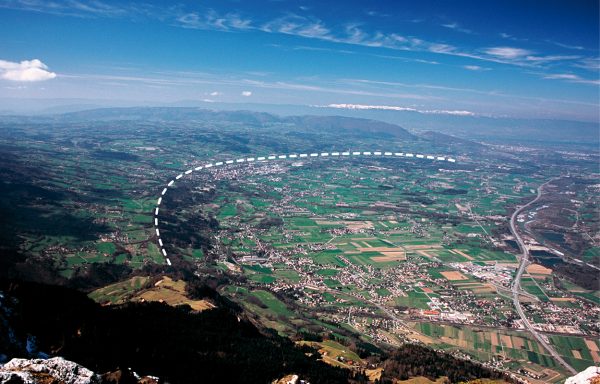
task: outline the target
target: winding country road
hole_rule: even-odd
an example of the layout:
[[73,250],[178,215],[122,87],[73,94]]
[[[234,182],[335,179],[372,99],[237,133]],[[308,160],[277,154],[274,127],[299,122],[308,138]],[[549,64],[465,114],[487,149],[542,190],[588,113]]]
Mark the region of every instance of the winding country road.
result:
[[514,305],[524,325],[534,337],[548,352],[556,361],[570,372],[576,375],[577,371],[570,365],[558,354],[554,348],[538,331],[534,329],[532,325],[527,318],[525,314],[520,301],[521,281],[522,276],[527,266],[531,263],[529,251],[526,246],[519,232],[516,224],[516,220],[519,214],[538,201],[543,194],[543,188],[555,179],[551,179],[540,186],[537,190],[537,195],[535,199],[515,210],[510,219],[510,228],[517,242],[521,252],[520,259],[520,263],[513,281],[511,287]]

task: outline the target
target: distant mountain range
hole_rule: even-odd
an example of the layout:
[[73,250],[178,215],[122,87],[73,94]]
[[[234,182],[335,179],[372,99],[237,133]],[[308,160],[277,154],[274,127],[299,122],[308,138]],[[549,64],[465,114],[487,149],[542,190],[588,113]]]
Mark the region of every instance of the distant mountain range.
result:
[[398,125],[369,119],[339,116],[279,116],[263,112],[245,111],[221,111],[190,107],[130,107],[126,108],[104,108],[49,115],[11,116],[0,117],[0,121],[5,121],[56,122],[72,123],[94,121],[111,121],[134,120],[179,122],[184,121],[214,121],[240,123],[253,127],[260,128],[275,124],[282,124],[287,126],[300,128],[306,132],[326,130],[330,132],[339,131],[348,134],[355,132],[374,134],[405,139],[417,139],[417,137]]
[[[276,122],[301,124],[305,127],[327,127],[348,130],[357,129],[365,131],[389,133],[403,138],[408,132],[420,134],[429,131],[447,134],[464,139],[508,143],[517,145],[554,144],[558,145],[573,144],[597,147],[600,140],[600,129],[598,123],[564,120],[532,119],[434,114],[425,114],[413,111],[360,110],[288,105],[214,103],[191,101],[184,101],[164,106],[153,105],[137,107],[125,102],[125,107],[113,108],[105,108],[107,101],[86,104],[71,102],[42,109],[43,102],[39,101],[32,106],[37,113],[27,115],[68,121],[87,120],[126,119],[175,120],[216,118],[258,125]],[[4,108],[0,108],[1,119],[6,121],[8,115],[17,115],[32,112],[2,99],[0,103]],[[364,127],[365,119],[370,120],[368,127]]]

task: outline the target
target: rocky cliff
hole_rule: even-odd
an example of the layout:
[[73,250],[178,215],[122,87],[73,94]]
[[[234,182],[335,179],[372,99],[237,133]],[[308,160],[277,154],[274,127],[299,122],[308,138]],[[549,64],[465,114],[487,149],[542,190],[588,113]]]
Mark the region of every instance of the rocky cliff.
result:
[[73,384],[101,384],[101,377],[85,367],[59,357],[55,357],[48,359],[24,359],[14,358],[0,368],[0,383],[22,384],[52,384],[56,383]]

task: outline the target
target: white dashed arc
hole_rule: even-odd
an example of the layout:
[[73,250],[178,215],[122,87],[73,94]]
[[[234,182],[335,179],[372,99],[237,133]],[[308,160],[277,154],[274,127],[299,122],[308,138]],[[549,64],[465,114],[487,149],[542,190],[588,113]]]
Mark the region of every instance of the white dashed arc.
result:
[[233,159],[211,163],[189,169],[169,181],[162,191],[154,210],[154,228],[156,233],[158,245],[167,264],[171,266],[171,262],[165,249],[165,245],[160,235],[159,222],[159,211],[164,195],[168,192],[168,188],[172,187],[176,181],[196,171],[233,164],[262,162],[277,160],[304,158],[344,157],[351,158],[361,156],[375,156],[412,158],[435,161],[444,161],[453,163],[457,161],[452,157],[407,153],[398,152],[366,151],[347,151],[345,152],[330,152],[312,153],[290,154],[274,155]]

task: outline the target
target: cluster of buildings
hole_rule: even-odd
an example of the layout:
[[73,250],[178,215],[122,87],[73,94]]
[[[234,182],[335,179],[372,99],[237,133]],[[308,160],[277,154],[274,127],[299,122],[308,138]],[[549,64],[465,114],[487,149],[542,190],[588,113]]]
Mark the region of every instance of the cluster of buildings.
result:
[[[417,256],[409,262],[386,268],[378,268],[368,264],[356,264],[342,252],[333,254],[339,263],[321,263],[313,256],[319,252],[336,250],[336,245],[325,242],[296,243],[294,237],[302,234],[302,230],[282,230],[277,241],[290,247],[275,247],[260,240],[260,228],[234,220],[235,232],[232,236],[251,240],[256,245],[249,251],[234,254],[234,265],[249,265],[256,264],[272,269],[285,269],[295,272],[299,278],[296,282],[288,279],[278,279],[268,284],[271,290],[282,293],[307,307],[322,310],[326,308],[334,322],[350,324],[375,340],[392,344],[401,341],[398,337],[402,323],[383,314],[377,307],[393,311],[405,319],[461,324],[514,328],[521,327],[509,296],[498,295],[493,289],[507,293],[512,281],[515,267],[511,264],[466,262],[446,264],[437,258],[424,259]],[[585,331],[576,326],[590,320],[588,309],[567,308],[537,301],[526,306],[529,318],[542,318],[536,326],[542,331],[579,334]],[[280,187],[271,188],[281,196],[268,210],[283,217],[306,216],[307,210],[295,204],[300,199],[322,197],[320,190],[296,190],[282,183]],[[445,278],[437,277],[430,272],[447,266],[484,285],[491,287],[494,294],[480,295],[471,289],[458,288],[457,283]],[[356,233],[376,234],[374,227],[358,227],[346,226],[323,229],[332,237]],[[406,308],[398,310],[397,298],[405,298],[416,293],[425,295],[427,308]],[[282,180],[277,174],[285,171],[276,163],[270,163],[265,172],[270,181],[277,184]],[[407,231],[416,236],[427,236],[427,224],[413,221]],[[351,212],[341,212],[335,215],[335,220],[354,219],[356,214]],[[219,172],[234,172],[221,177],[236,178],[235,169],[222,168]],[[245,175],[255,173],[255,168],[249,167],[244,170]],[[345,202],[333,203],[342,208],[348,207]],[[528,217],[519,217],[524,222]]]
[[473,276],[482,281],[488,282],[507,288],[509,287],[512,281],[515,268],[514,266],[508,266],[505,264],[496,263],[483,265],[471,262],[462,262],[460,263],[450,263],[449,266],[466,274]]

